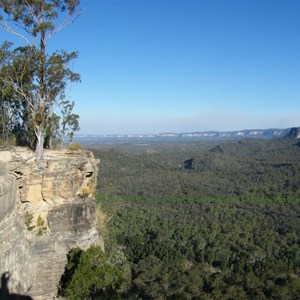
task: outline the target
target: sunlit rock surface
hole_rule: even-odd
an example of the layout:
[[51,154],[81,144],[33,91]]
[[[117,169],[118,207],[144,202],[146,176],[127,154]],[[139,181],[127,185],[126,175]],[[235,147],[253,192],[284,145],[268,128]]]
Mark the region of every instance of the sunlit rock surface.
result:
[[95,210],[94,192],[95,188],[99,161],[94,158],[91,152],[85,151],[74,152],[68,151],[46,151],[43,160],[37,163],[35,154],[30,150],[18,147],[11,151],[0,151],[0,251],[1,255],[0,264],[0,275],[9,274],[8,287],[10,293],[21,295],[28,295],[35,299],[52,299],[56,296],[58,284],[67,260],[67,253],[74,247],[88,248],[92,244],[97,244],[103,248],[103,241],[96,229],[97,220]]

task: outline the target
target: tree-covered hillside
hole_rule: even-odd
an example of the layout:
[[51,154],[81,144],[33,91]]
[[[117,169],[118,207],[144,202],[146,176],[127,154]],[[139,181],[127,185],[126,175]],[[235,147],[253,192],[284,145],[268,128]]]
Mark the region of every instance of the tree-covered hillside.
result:
[[300,292],[300,193],[299,187],[300,177],[300,146],[296,135],[267,141],[259,140],[245,140],[218,144],[204,143],[153,144],[119,145],[114,147],[94,150],[95,155],[101,159],[98,190],[98,200],[102,209],[106,214],[106,250],[121,269],[126,270],[126,283],[118,292],[119,299],[298,299]]
[[297,139],[285,137],[271,140],[253,140],[249,139],[232,142],[225,142],[221,144],[199,143],[193,143],[133,145],[119,145],[115,148],[94,150],[95,154],[101,158],[101,163],[99,177],[99,190],[103,193],[110,195],[142,195],[191,196],[208,195],[212,196],[245,195],[273,196],[282,195],[300,195],[300,148]]
[[107,251],[118,251],[124,254],[131,271],[131,276],[127,277],[129,288],[122,293],[122,299],[297,299],[300,292],[300,265],[299,224],[300,208],[298,199],[265,199],[213,198],[208,197],[192,198],[146,198],[139,197],[122,200],[123,205],[114,212],[107,207],[112,203],[103,203],[103,208],[116,215],[108,222],[109,238],[106,242]]
[[[83,252],[76,266],[76,252],[68,265],[67,279],[62,294],[71,299],[82,299],[83,292],[87,299],[285,299],[299,299],[300,291],[300,163],[299,130],[285,137],[271,140],[246,140],[220,143],[122,144],[94,150],[95,155],[101,159],[97,199],[100,206],[99,218],[106,227],[101,231],[105,238],[106,256],[93,249],[93,255]],[[102,272],[102,264],[96,265],[102,256],[108,271]]]

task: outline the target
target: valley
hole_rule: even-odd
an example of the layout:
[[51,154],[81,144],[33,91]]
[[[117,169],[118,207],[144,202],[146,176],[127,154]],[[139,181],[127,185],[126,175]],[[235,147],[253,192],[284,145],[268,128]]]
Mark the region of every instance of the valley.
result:
[[125,283],[115,296],[119,299],[296,299],[300,292],[300,164],[299,129],[292,129],[288,134],[282,137],[265,140],[257,139],[244,139],[237,141],[218,141],[159,143],[119,143],[93,149],[94,156],[101,159],[98,179],[97,200],[104,214],[103,218],[107,228],[104,238],[107,252],[118,267],[122,269],[126,275]]

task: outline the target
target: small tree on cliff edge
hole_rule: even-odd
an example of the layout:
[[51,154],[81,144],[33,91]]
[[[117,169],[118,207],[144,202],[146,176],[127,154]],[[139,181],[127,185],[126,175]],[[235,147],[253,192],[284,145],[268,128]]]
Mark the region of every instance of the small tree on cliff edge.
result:
[[[67,67],[71,60],[77,57],[76,52],[68,53],[64,51],[56,52],[52,55],[48,55],[46,49],[48,40],[55,34],[75,20],[78,15],[77,8],[79,4],[79,0],[54,0],[50,1],[44,0],[1,0],[0,5],[0,10],[2,14],[0,17],[0,26],[7,31],[21,38],[26,42],[26,46],[11,50],[11,44],[2,48],[2,58],[0,58],[1,80],[8,86],[12,87],[20,101],[23,105],[19,106],[19,110],[23,110],[21,114],[29,114],[32,128],[36,137],[36,143],[35,150],[40,159],[43,154],[46,130],[54,116],[57,108],[63,109],[63,104],[68,102],[65,98],[65,90],[67,82],[76,82],[80,80],[79,74],[74,73]],[[58,25],[56,25],[59,15],[65,15],[64,21]],[[75,114],[73,119],[78,123],[78,116]]]

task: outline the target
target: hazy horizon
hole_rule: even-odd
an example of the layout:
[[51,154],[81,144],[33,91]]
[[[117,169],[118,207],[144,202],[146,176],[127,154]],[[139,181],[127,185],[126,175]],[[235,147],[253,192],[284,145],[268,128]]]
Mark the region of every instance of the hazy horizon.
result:
[[291,126],[289,127],[285,127],[281,128],[277,127],[259,128],[249,128],[230,130],[204,130],[184,131],[178,132],[174,131],[158,132],[150,132],[148,133],[142,132],[116,133],[108,133],[104,134],[98,133],[90,133],[78,132],[74,135],[77,136],[105,136],[114,136],[121,135],[119,136],[125,135],[123,136],[130,135],[150,135],[171,134],[177,134],[175,135],[194,133],[218,132],[231,132],[252,131],[257,131],[278,130],[288,130],[288,129],[296,127],[296,128],[300,127],[300,126]]

